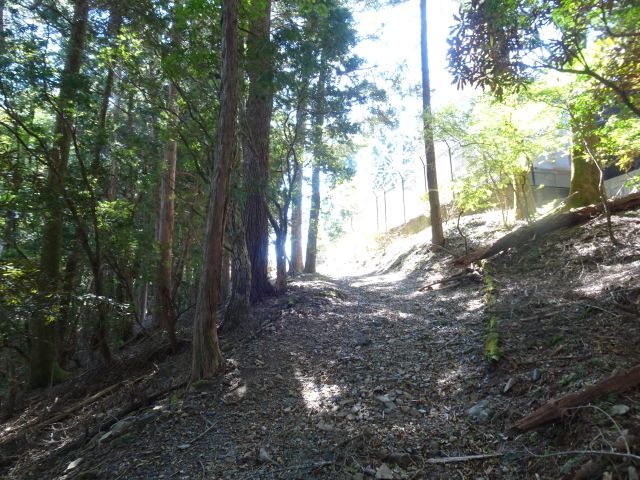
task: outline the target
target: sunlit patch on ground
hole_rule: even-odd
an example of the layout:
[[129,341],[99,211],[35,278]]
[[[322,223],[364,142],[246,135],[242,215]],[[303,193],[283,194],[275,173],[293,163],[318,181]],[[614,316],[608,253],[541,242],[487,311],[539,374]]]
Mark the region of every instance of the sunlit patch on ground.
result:
[[299,369],[296,369],[294,374],[296,379],[300,385],[300,391],[306,407],[309,410],[318,412],[322,410],[327,402],[341,394],[342,389],[338,385],[330,384],[320,383],[303,374]]

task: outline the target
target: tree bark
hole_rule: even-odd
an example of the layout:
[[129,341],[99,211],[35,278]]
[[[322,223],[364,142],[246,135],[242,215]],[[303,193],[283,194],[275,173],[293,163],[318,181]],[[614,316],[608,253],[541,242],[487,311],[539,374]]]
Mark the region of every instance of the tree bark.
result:
[[317,243],[321,197],[320,196],[320,167],[314,164],[312,174],[312,187],[311,204],[309,220],[308,235],[306,250],[305,273],[316,273],[317,251]]
[[227,232],[227,236],[232,249],[230,256],[231,272],[231,291],[227,305],[222,330],[228,332],[245,328],[250,305],[251,279],[251,266],[245,240],[245,232],[241,210],[241,205],[234,199],[229,206]]
[[299,170],[294,183],[292,195],[291,233],[291,261],[290,272],[292,276],[302,273],[304,267],[302,241],[302,199],[303,177],[303,168],[301,164],[297,162],[297,167]]
[[243,149],[244,177],[247,197],[245,214],[246,241],[252,268],[251,301],[256,302],[263,298],[275,294],[274,289],[268,278],[268,251],[269,237],[266,194],[268,184],[269,164],[270,125],[272,116],[273,82],[273,56],[271,52],[270,32],[271,0],[266,0],[261,3],[262,9],[257,18],[252,24],[252,33],[248,35],[246,68],[250,84],[245,110],[245,125],[243,139]]
[[308,98],[308,89],[305,85],[309,83],[309,79],[305,77],[300,93],[296,115],[296,126],[294,144],[294,170],[293,174],[294,182],[291,186],[292,192],[291,233],[291,246],[290,273],[293,276],[300,274],[304,268],[304,264],[302,248],[302,200],[303,178],[303,163],[304,147],[307,130],[306,126]]
[[512,181],[514,192],[515,216],[515,220],[529,220],[534,216],[536,212],[529,172],[520,172],[513,175]]
[[60,320],[59,324],[55,330],[56,336],[57,361],[63,368],[67,364],[72,354],[74,353],[77,341],[77,332],[75,328],[71,326],[71,319],[73,299],[73,292],[75,288],[81,253],[79,234],[76,231],[76,237],[73,242],[66,261],[63,275],[60,310]]
[[286,228],[286,220],[285,218],[283,228],[276,231],[275,247],[276,259],[276,285],[275,283],[276,292],[280,295],[284,293],[286,289],[287,272],[286,265],[287,260],[286,253],[286,239],[287,235]]
[[596,150],[599,138],[593,131],[597,128],[594,117],[587,120],[589,121],[579,122],[574,118],[570,121],[572,133],[571,170],[571,175],[569,196],[565,204],[566,208],[576,208],[600,202],[600,170],[588,153],[587,148],[592,151]]
[[313,154],[314,160],[311,183],[312,189],[307,242],[306,251],[306,256],[304,273],[316,273],[317,253],[317,242],[321,202],[320,183],[321,173],[320,166],[322,161],[323,145],[324,111],[326,107],[326,99],[325,99],[328,70],[325,60],[321,57],[321,64],[317,90],[315,97],[316,118],[313,127]]
[[203,270],[200,280],[196,305],[193,332],[193,347],[191,380],[211,377],[216,373],[222,361],[216,328],[216,312],[219,307],[219,283],[221,274],[225,217],[227,208],[230,173],[237,156],[238,61],[237,0],[222,0],[222,59],[220,109],[218,123],[216,157],[211,182],[211,189],[204,246]]
[[166,331],[173,350],[177,351],[177,341],[175,328],[176,322],[176,314],[173,301],[172,269],[173,263],[173,240],[175,201],[175,187],[177,156],[177,142],[175,138],[175,132],[177,123],[178,109],[177,100],[178,92],[173,82],[169,81],[167,108],[169,113],[168,130],[170,137],[165,154],[163,175],[161,180],[158,234],[159,248],[160,253],[156,279],[157,283],[156,288],[155,308],[156,316],[155,323]]
[[439,246],[444,246],[445,241],[442,224],[436,167],[436,161],[434,145],[431,106],[431,99],[428,58],[427,33],[427,13],[426,0],[420,0],[421,26],[421,50],[422,72],[423,135],[424,139],[427,171],[428,192],[432,235],[432,244]]
[[50,321],[52,299],[58,292],[59,287],[63,216],[62,193],[65,187],[65,177],[68,164],[74,114],[73,101],[77,92],[77,82],[75,77],[79,74],[85,46],[89,6],[88,0],[75,0],[73,19],[65,64],[61,77],[54,136],[56,140],[49,159],[47,182],[45,188],[46,208],[43,231],[39,270],[38,289],[42,299],[40,307],[30,318],[30,329],[33,336],[31,347],[30,384],[32,388],[46,386],[58,380],[61,373],[55,360],[54,335],[54,323]]

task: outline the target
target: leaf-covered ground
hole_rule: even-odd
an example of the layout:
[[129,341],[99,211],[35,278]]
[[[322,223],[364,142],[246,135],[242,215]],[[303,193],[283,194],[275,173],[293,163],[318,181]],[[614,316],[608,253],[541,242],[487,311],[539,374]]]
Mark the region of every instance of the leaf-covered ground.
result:
[[[434,478],[637,478],[640,443],[640,387],[576,410],[561,421],[523,434],[512,429],[513,423],[551,398],[579,389],[640,362],[640,246],[640,217],[635,212],[613,218],[621,247],[611,247],[603,221],[598,220],[493,259],[488,270],[495,286],[495,304],[487,305],[485,284],[480,275],[420,289],[450,274],[445,251],[434,257],[424,244],[413,244],[380,273],[343,278],[302,277],[291,284],[286,296],[267,301],[253,312],[263,325],[255,337],[243,340],[222,339],[227,360],[224,373],[210,382],[172,389],[187,380],[190,356],[187,345],[179,355],[168,356],[160,347],[134,346],[124,352],[122,362],[109,371],[78,378],[51,391],[27,397],[25,410],[4,424],[0,439],[4,476],[12,478],[165,478],[283,479]],[[496,315],[501,359],[493,365],[484,358],[489,314]],[[77,409],[53,423],[46,420],[84,401]],[[448,249],[461,252],[462,241],[453,239]],[[486,456],[457,462],[451,457]],[[604,454],[569,453],[589,450]]]

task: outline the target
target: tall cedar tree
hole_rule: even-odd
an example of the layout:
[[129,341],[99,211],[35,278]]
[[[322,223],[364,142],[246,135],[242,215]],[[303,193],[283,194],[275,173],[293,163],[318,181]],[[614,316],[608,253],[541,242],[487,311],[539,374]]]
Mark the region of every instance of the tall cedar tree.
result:
[[428,194],[430,209],[430,215],[432,235],[432,244],[439,246],[444,246],[445,240],[443,231],[438,187],[432,122],[430,85],[428,57],[427,30],[427,11],[426,0],[420,0],[421,28],[421,50],[422,72],[422,92],[424,140],[427,172]]
[[271,0],[259,2],[257,17],[252,23],[252,31],[247,38],[247,53],[246,68],[250,84],[245,110],[243,134],[243,155],[245,187],[247,192],[245,215],[246,240],[252,269],[251,276],[251,301],[255,302],[276,292],[268,277],[268,247],[269,241],[267,195],[269,168],[269,147],[273,94],[273,57],[270,39],[271,11]]
[[72,26],[67,48],[65,64],[61,77],[54,136],[55,140],[49,160],[46,187],[46,207],[40,256],[38,288],[43,301],[39,309],[34,312],[30,320],[30,326],[32,337],[30,363],[30,387],[46,386],[59,379],[60,371],[55,361],[54,334],[55,322],[50,321],[49,317],[59,288],[61,251],[62,247],[63,207],[62,199],[65,187],[65,176],[68,165],[72,134],[72,124],[74,116],[74,100],[77,94],[77,79],[84,55],[89,9],[89,0],[75,0]]
[[192,380],[211,377],[215,374],[222,361],[216,328],[216,313],[219,306],[219,282],[221,276],[225,219],[229,194],[229,184],[232,166],[237,160],[238,65],[237,0],[223,0],[222,9],[222,59],[220,107],[214,168],[211,179],[210,198],[208,209],[202,273],[199,285],[195,314],[193,332]]

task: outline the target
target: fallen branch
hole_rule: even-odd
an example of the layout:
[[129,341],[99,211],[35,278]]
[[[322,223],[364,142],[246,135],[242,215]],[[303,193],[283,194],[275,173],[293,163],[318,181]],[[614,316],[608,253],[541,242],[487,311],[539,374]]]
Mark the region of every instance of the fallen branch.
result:
[[[104,396],[114,391],[128,383],[126,381],[121,381],[106,388],[65,410],[49,418],[34,426],[34,428],[39,428],[45,426],[47,426],[60,421],[66,418],[78,410],[95,402]],[[128,386],[135,384],[144,379],[148,375],[144,375],[127,384],[130,385]]]
[[[600,204],[587,206],[566,212],[562,212],[547,216],[537,221],[522,227],[502,237],[490,245],[482,247],[468,254],[454,260],[455,265],[467,265],[485,259],[514,247],[520,246],[530,240],[542,237],[558,229],[581,225],[602,214],[604,210],[604,206]],[[606,204],[610,213],[620,212],[640,208],[640,192],[617,199],[609,200]]]
[[204,431],[185,444],[185,445],[189,445],[185,448],[182,449],[185,450],[189,448],[196,442],[209,432],[214,428],[217,426],[214,422],[213,424],[209,425]]
[[455,463],[486,459],[500,457],[504,455],[504,453],[492,453],[490,454],[483,454],[462,456],[452,457],[444,457],[430,458],[426,460],[426,463],[431,464],[438,464]]
[[640,384],[640,365],[638,365],[621,374],[614,375],[596,384],[574,393],[565,396],[558,399],[553,399],[529,415],[516,422],[514,427],[521,431],[527,431],[548,422],[561,418],[569,409],[588,404],[597,398],[613,393],[620,393],[628,390]]

